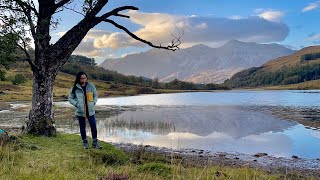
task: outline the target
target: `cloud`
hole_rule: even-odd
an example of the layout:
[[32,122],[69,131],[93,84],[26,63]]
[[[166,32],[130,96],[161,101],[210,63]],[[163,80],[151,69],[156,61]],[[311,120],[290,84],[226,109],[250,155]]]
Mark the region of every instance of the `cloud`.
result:
[[[142,38],[155,44],[160,44],[165,45],[171,42],[172,38],[172,34],[176,35],[184,31],[181,48],[189,47],[198,44],[204,44],[213,47],[221,46],[226,42],[234,39],[246,42],[268,43],[283,40],[287,37],[289,30],[288,26],[282,22],[276,21],[280,17],[279,13],[273,13],[269,16],[266,15],[271,11],[260,10],[259,12],[261,16],[256,15],[256,16],[232,18],[220,18],[211,16],[207,17],[193,16],[182,16],[158,13],[147,13],[136,11],[128,11],[127,13],[130,17],[130,21],[140,26],[139,30],[132,32]],[[77,53],[85,54],[90,54],[96,56],[102,56],[105,49],[110,49],[114,52],[120,49],[128,47],[135,47],[139,48],[143,47],[147,47],[147,45],[135,40],[124,32],[114,32],[92,29],[94,30],[89,31],[83,41],[76,50]],[[65,33],[60,31],[59,35],[61,36]]]
[[238,15],[234,15],[234,16],[229,17],[229,19],[237,20],[245,18],[243,17]]
[[255,11],[258,15],[260,17],[270,21],[277,22],[281,21],[281,19],[284,15],[284,13],[280,11],[272,10],[266,10],[260,9],[256,9]]
[[314,3],[311,3],[307,6],[302,9],[302,12],[306,12],[317,9],[319,6],[320,1],[318,1]]
[[128,55],[137,54],[139,52],[134,51],[133,52],[127,53],[121,55],[121,58],[128,56]]
[[93,58],[96,58],[103,57],[104,53],[103,54],[103,49],[99,49],[94,47],[94,43],[93,41],[88,39],[84,39],[79,45],[73,53],[74,54],[82,55],[85,56]]
[[91,29],[93,30],[90,30],[87,34],[85,38],[87,39],[94,38],[99,38],[103,36],[108,36],[112,34],[114,32],[111,32],[103,30]]
[[108,35],[104,35],[100,37],[94,39],[94,46],[97,48],[108,48],[117,49],[126,47],[131,46],[141,46],[141,44],[135,41],[125,33],[116,32]]
[[309,38],[306,38],[306,41],[319,41],[320,39],[320,33],[316,34],[315,33],[311,34],[307,37]]
[[[184,30],[184,35],[182,39],[183,44],[196,44],[200,42],[206,44],[222,44],[227,41],[232,39],[236,39],[244,41],[251,41],[261,43],[265,43],[284,40],[288,34],[289,29],[285,24],[278,22],[267,20],[267,15],[269,11],[265,12],[265,18],[254,16],[246,18],[235,19],[211,17],[185,16],[178,16],[166,14],[152,13],[146,13],[135,11],[129,11],[128,15],[130,16],[131,21],[142,26],[143,27],[134,33],[147,40],[157,43],[166,43],[171,41],[171,33],[175,34]],[[283,16],[283,13],[271,13],[269,19],[275,20]]]

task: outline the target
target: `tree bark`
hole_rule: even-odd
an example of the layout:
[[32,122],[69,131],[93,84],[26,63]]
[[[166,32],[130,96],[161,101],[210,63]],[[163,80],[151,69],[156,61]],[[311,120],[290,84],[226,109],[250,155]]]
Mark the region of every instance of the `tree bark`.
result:
[[[43,67],[37,71],[33,71],[34,78],[33,76],[32,99],[32,108],[30,111],[26,129],[27,133],[39,135],[50,136],[55,136],[56,132],[54,116],[53,99],[53,87],[55,78],[58,72],[55,70],[45,68]],[[46,62],[45,60],[41,62]]]

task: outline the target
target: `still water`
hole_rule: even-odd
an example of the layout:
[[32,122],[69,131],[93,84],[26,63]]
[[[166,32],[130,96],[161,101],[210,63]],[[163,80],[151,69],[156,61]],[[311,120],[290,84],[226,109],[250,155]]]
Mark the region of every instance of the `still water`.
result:
[[[125,142],[173,148],[193,148],[207,150],[215,152],[223,151],[224,152],[253,154],[260,152],[265,152],[272,156],[290,157],[294,155],[306,158],[320,158],[320,131],[316,126],[310,127],[308,122],[320,122],[320,91],[237,91],[203,92],[164,94],[143,95],[127,97],[105,98],[100,98],[97,103],[96,112],[98,131],[98,137],[102,140],[114,142]],[[79,133],[77,122],[72,121],[73,108],[66,102],[55,102],[57,106],[64,110],[57,113],[57,124],[60,130],[72,133]],[[4,113],[0,113],[0,121],[5,122]],[[88,128],[88,136],[90,131]]]

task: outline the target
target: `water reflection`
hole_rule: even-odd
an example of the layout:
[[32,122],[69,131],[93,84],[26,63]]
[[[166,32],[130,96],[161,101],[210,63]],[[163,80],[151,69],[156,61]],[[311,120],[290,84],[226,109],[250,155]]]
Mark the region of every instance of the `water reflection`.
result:
[[214,132],[222,132],[234,138],[239,138],[253,134],[259,134],[271,131],[274,132],[279,132],[298,123],[276,119],[269,115],[259,112],[249,111],[245,111],[237,107],[225,106],[227,107],[217,106],[176,106],[164,107],[144,106],[144,108],[138,111],[126,111],[114,117],[107,118],[101,125],[111,128],[123,127],[132,130],[138,130],[151,131],[158,134],[166,134],[170,132],[191,133],[200,136],[206,136]]
[[281,91],[277,90],[271,91],[272,90],[264,91],[243,91],[233,90],[231,91],[211,92],[183,93],[161,94],[142,95],[129,97],[105,98],[100,98],[97,105],[119,105],[123,106],[132,105],[201,105],[216,105],[220,106],[231,105],[257,105],[280,106],[320,106],[320,101],[319,90],[310,91],[313,93],[301,93],[301,91]]
[[[250,153],[265,152],[272,155],[290,157],[294,154],[300,157],[315,158],[320,158],[320,131],[313,129],[307,129],[303,124],[314,128],[320,121],[319,104],[320,100],[319,91],[312,91],[315,93],[299,93],[299,91],[228,91],[226,92],[164,94],[133,96],[135,97],[103,98],[98,100],[96,111],[99,137],[106,141],[121,142],[127,142],[174,148],[194,148],[215,151]],[[79,133],[78,121],[74,121],[74,108],[67,102],[56,102],[55,117],[58,130],[70,133]],[[0,125],[23,125],[28,116],[29,107],[14,102],[11,110],[0,112]],[[90,131],[88,128],[88,136]]]
[[[136,111],[127,111],[114,117],[103,119],[98,122],[100,132],[99,137],[107,141],[118,142],[128,142],[138,144],[145,144],[162,147],[179,148],[195,148],[213,151],[218,151],[248,153],[266,152],[270,155],[291,157],[293,154],[301,157],[312,158],[320,157],[320,152],[315,149],[320,149],[320,138],[310,134],[316,134],[317,131],[307,129],[303,126],[293,121],[280,120],[271,115],[260,112],[250,111],[245,111],[241,107],[205,106],[190,106],[152,107],[144,106],[143,109]],[[157,123],[163,123],[165,122],[171,127],[162,128]],[[306,148],[302,142],[307,142],[313,148]],[[143,128],[145,125],[154,128]]]

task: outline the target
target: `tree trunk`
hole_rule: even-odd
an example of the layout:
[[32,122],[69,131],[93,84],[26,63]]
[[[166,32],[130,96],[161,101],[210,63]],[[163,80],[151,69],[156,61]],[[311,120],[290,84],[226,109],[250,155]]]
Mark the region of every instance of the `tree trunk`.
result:
[[53,97],[53,88],[54,82],[57,72],[56,70],[48,70],[47,68],[43,68],[33,72],[34,76],[33,78],[32,95],[32,108],[30,111],[26,129],[27,133],[39,135],[50,136],[56,136],[56,131],[54,118]]

